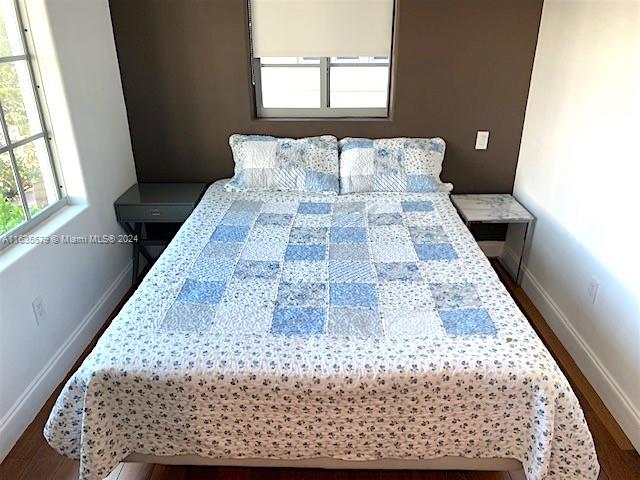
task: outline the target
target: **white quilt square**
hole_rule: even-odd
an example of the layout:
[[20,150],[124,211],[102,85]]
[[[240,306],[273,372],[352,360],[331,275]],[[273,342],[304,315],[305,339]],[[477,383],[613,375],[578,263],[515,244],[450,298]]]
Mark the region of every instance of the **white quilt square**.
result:
[[286,241],[289,234],[290,227],[286,226],[270,225],[254,225],[247,236],[247,242],[260,241],[274,242],[277,243]]
[[412,243],[407,229],[402,225],[384,225],[380,226],[374,225],[369,225],[369,236],[372,243],[399,243],[410,247]]
[[296,261],[294,262],[284,262],[282,269],[282,275],[281,279],[283,282],[296,283],[300,282],[319,283],[328,282],[328,262],[302,261]]
[[427,337],[432,338],[445,336],[445,332],[440,318],[435,311],[420,309],[382,309],[381,314],[385,335],[393,337]]
[[382,243],[376,242],[371,242],[372,255],[375,262],[413,262],[417,261],[417,256],[414,248],[411,243],[406,243],[386,242]]
[[248,241],[246,242],[242,251],[240,258],[244,260],[260,260],[283,261],[285,252],[287,245],[287,238],[279,238],[277,239],[262,241],[264,240]]
[[472,282],[472,276],[465,265],[464,261],[458,259],[447,261],[439,261],[435,260],[418,262],[420,271],[427,282],[433,283]]
[[442,225],[437,213],[435,210],[428,212],[404,212],[404,224],[408,226]]
[[245,160],[244,168],[276,168],[276,160],[277,142],[261,141],[247,141],[245,145],[246,151],[249,155],[247,156],[252,160],[249,162]]
[[402,213],[402,208],[400,202],[396,201],[374,201],[367,206],[367,213],[371,214],[394,213]]
[[255,309],[273,309],[277,293],[277,282],[269,280],[253,280],[232,278],[229,282],[226,289],[221,303],[234,304],[251,307]]
[[224,302],[218,306],[213,323],[213,330],[227,333],[231,331],[235,333],[265,333],[270,330],[272,315],[272,310],[267,308],[259,309],[250,306]]
[[314,227],[331,227],[331,214],[304,214],[298,213],[294,219],[293,226]]
[[265,203],[262,209],[262,213],[290,214],[294,214],[297,212],[298,204],[297,202],[282,202],[270,201]]
[[372,148],[353,148],[342,153],[340,159],[341,176],[369,176],[373,175],[375,165],[374,161],[375,157],[375,150]]
[[394,309],[413,309],[432,310],[436,308],[430,292],[429,286],[424,283],[418,282],[407,282],[396,281],[392,282],[385,282],[378,285],[378,289],[380,304],[381,308]]

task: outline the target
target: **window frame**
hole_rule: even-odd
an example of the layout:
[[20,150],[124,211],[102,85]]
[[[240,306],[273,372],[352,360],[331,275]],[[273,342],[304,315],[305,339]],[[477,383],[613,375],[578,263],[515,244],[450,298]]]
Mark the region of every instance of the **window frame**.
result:
[[[23,234],[30,230],[67,204],[67,198],[65,194],[57,159],[54,153],[53,142],[47,114],[42,105],[46,104],[41,85],[41,79],[33,53],[35,51],[26,21],[27,15],[22,0],[13,0],[14,7],[23,53],[20,55],[0,56],[0,64],[24,61],[27,67],[31,88],[31,93],[34,98],[41,131],[15,142],[11,141],[5,117],[4,109],[0,108],[0,127],[6,144],[0,147],[0,154],[7,153],[10,159],[11,167],[25,217],[24,221],[4,233],[0,233],[0,251],[15,242],[7,241],[7,237],[11,237]],[[58,199],[33,215],[28,206],[23,185],[19,175],[14,150],[43,138]]]
[[[386,62],[360,63],[356,62],[351,63],[347,62],[331,63],[331,57],[319,57],[320,93],[320,106],[305,108],[265,108],[262,102],[261,61],[260,57],[251,57],[251,65],[257,119],[284,118],[292,118],[296,119],[303,118],[319,119],[326,118],[352,118],[361,119],[365,118],[380,119],[389,119],[392,74],[392,59],[391,54]],[[358,107],[336,108],[330,106],[331,67],[388,67],[387,102],[385,107]],[[306,68],[317,65],[298,63],[292,64],[286,63],[269,63],[267,67]]]

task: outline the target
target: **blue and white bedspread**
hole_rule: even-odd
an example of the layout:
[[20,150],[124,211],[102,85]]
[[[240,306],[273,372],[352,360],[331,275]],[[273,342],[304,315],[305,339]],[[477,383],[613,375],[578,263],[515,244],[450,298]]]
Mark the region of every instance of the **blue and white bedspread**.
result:
[[228,193],[219,181],[208,190],[198,207],[61,393],[46,425],[45,436],[59,453],[81,460],[81,479],[100,479],[129,454],[173,455],[192,454],[206,457],[302,459],[316,457],[355,460],[390,458],[425,459],[446,456],[515,458],[523,462],[528,479],[596,479],[599,470],[593,442],[578,402],[563,374],[508,294],[461,221],[445,193],[414,194],[374,193],[330,196],[278,193]]

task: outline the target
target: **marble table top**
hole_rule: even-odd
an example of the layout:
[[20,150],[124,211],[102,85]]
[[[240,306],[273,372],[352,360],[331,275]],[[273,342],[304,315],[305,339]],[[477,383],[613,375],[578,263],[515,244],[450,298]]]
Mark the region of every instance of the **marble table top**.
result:
[[510,194],[455,194],[450,197],[452,201],[465,221],[470,222],[499,223],[526,223],[531,221],[535,218]]

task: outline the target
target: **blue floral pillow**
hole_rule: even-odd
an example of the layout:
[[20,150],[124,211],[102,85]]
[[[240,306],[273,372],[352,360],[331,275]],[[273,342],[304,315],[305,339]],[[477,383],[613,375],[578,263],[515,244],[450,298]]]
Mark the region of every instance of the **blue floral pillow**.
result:
[[336,137],[330,136],[313,137],[298,139],[278,138],[270,136],[233,134],[229,140],[235,164],[235,175],[225,187],[230,191],[246,191],[250,190],[325,193],[337,194],[339,190],[339,164],[338,145]]
[[440,177],[446,144],[442,138],[399,138],[383,139],[345,138],[339,141],[340,153],[340,193],[369,192],[375,191],[384,192],[450,192],[453,184],[441,182]]

